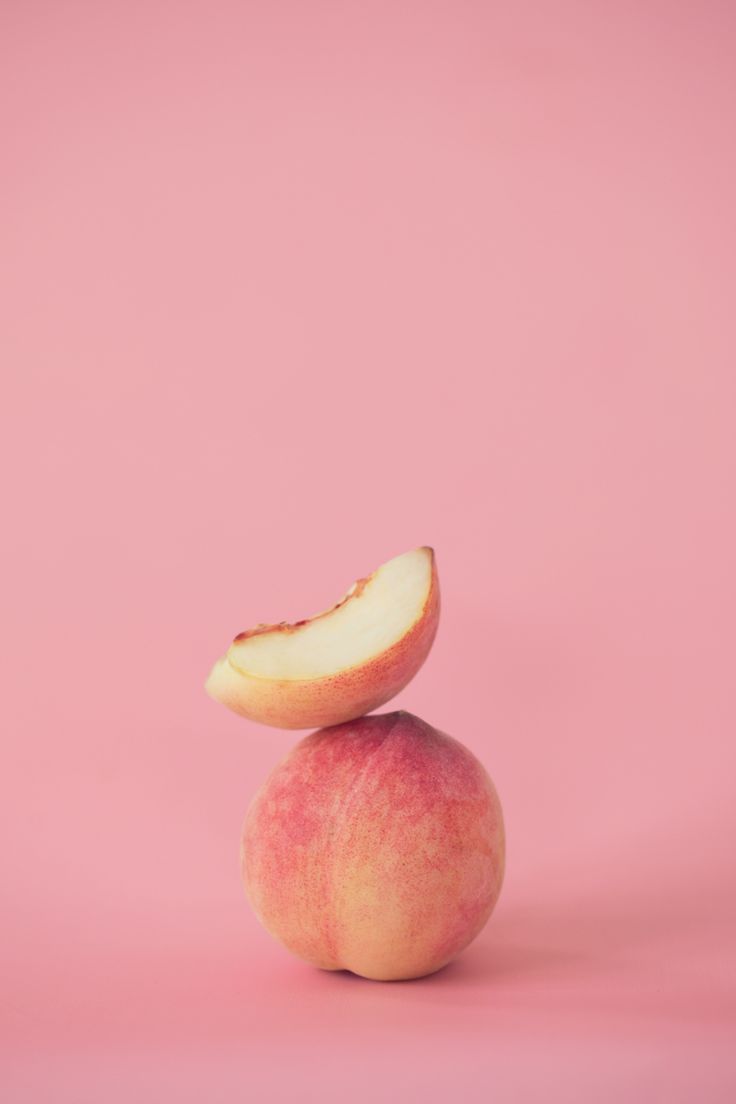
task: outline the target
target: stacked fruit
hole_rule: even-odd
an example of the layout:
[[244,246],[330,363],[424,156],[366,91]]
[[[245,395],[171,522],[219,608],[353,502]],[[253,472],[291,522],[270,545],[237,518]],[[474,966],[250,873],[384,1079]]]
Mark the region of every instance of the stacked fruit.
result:
[[292,624],[260,625],[237,636],[225,656],[216,663],[206,685],[211,696],[251,720],[288,729],[322,727],[299,742],[257,793],[246,816],[242,840],[242,874],[248,897],[262,925],[296,955],[323,969],[345,969],[376,980],[408,979],[432,973],[452,960],[482,929],[499,895],[504,869],[503,816],[493,784],[478,760],[460,743],[407,712],[365,715],[393,698],[415,676],[431,649],[439,621],[439,588],[433,550],[425,547],[400,555],[354,585],[331,610]]

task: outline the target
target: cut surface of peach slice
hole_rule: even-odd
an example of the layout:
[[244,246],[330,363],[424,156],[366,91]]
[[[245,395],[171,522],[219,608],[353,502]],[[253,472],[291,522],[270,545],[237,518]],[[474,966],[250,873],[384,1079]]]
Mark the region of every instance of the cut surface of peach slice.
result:
[[412,678],[426,659],[436,633],[439,616],[439,589],[433,550],[424,546],[392,559],[368,577],[357,581],[334,607],[318,615],[291,624],[259,625],[237,636],[227,652],[215,665],[205,685],[209,695],[243,716],[262,723],[288,729],[322,727],[349,721],[390,701]]

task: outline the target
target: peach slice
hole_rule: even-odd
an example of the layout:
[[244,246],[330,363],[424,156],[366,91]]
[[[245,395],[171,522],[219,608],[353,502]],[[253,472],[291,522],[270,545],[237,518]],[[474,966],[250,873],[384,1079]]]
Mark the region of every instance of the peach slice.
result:
[[237,636],[225,655],[215,665],[205,685],[210,696],[251,720],[287,729],[326,727],[352,720],[383,705],[407,685],[425,661],[435,637],[439,616],[439,588],[433,549],[424,546],[390,560],[366,578],[358,580],[336,606],[311,618],[289,624],[259,625]]

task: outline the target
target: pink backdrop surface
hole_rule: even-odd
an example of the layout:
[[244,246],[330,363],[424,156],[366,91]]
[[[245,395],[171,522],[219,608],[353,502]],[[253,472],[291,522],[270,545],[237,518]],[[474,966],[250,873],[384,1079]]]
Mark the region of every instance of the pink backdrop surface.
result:
[[[735,479],[735,8],[715,0],[659,3],[303,2],[4,2],[0,11],[2,412],[4,606],[0,652],[3,675],[1,1080],[7,1104],[371,1100],[730,1102],[736,1092],[734,831]],[[290,957],[259,928],[239,887],[238,840],[243,811],[263,779],[298,736],[248,724],[204,697],[203,678],[233,633],[257,621],[308,615],[388,557],[423,542],[436,546],[445,603],[438,641],[423,671],[395,702],[466,742],[492,772],[506,810],[509,870],[500,903],[486,931],[455,965],[423,982],[384,985],[316,971]]]

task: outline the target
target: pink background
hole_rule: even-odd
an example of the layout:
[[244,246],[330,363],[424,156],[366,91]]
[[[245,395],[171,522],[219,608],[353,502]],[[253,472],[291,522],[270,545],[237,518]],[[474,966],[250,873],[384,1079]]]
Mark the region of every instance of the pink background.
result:
[[[5,0],[0,15],[1,189],[4,532],[2,847],[2,1097],[11,1104],[382,1100],[681,1102],[735,1099],[734,745],[736,382],[734,375],[736,12],[728,2],[494,3],[471,2],[26,2]],[[313,971],[273,943],[250,914],[238,883],[238,832],[249,798],[297,736],[245,723],[204,697],[203,677],[234,632],[258,620],[300,617],[323,607],[383,559],[426,541],[437,548],[445,607],[435,651],[397,703],[462,739],[488,765],[504,802],[509,838],[507,883],[492,923],[459,962],[426,982],[386,985]]]

